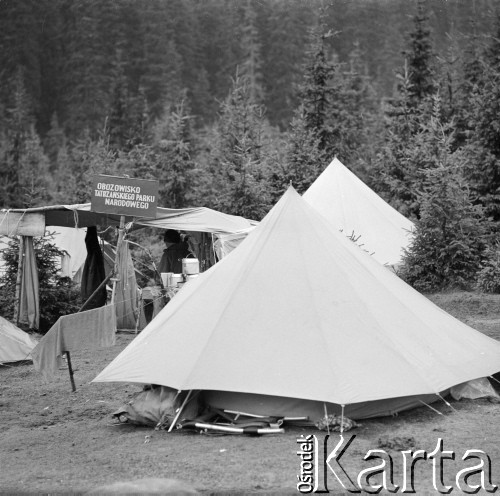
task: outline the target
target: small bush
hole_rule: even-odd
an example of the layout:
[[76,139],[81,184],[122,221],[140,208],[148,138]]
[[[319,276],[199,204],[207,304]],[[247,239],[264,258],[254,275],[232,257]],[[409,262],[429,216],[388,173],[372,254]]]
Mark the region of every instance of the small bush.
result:
[[478,275],[477,287],[481,291],[487,293],[500,293],[500,244],[498,244],[494,247],[488,249],[485,254],[486,255],[483,266]]
[[423,292],[439,291],[447,288],[471,289],[476,282],[486,244],[486,227],[483,221],[484,215],[480,206],[473,204],[467,185],[464,181],[459,166],[447,165],[427,171],[423,191],[419,194],[420,204],[420,218],[415,221],[414,239],[409,249],[405,251],[401,273],[401,277],[416,289]]
[[[80,288],[69,277],[60,277],[58,261],[63,253],[51,242],[51,236],[42,238],[35,238],[34,244],[38,270],[39,281],[40,325],[38,332],[45,334],[60,316],[76,312],[81,305]],[[2,253],[5,264],[5,273],[0,279],[0,306],[3,318],[14,319],[15,292],[18,264],[19,243],[18,239],[13,239]]]

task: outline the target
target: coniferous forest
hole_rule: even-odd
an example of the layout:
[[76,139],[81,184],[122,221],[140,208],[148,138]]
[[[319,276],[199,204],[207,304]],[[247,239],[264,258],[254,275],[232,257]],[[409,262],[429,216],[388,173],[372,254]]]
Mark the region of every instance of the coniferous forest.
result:
[[91,175],[99,173],[160,180],[160,206],[177,208],[201,205],[260,221],[291,183],[302,194],[335,156],[416,225],[414,246],[407,254],[402,276],[420,290],[477,285],[486,291],[500,291],[500,260],[498,238],[500,215],[500,2],[491,0],[0,0],[0,207],[9,208],[88,202]]

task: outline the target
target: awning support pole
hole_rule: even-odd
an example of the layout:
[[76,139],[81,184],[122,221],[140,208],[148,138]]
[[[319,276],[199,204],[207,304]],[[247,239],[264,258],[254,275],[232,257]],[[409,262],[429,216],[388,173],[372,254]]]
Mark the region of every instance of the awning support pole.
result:
[[[124,237],[125,223],[125,216],[121,215],[120,220],[117,243],[114,270],[115,275],[118,276],[119,272],[118,262],[121,246],[123,242]],[[114,304],[115,296],[117,279],[116,276],[113,280],[112,296],[111,301]]]

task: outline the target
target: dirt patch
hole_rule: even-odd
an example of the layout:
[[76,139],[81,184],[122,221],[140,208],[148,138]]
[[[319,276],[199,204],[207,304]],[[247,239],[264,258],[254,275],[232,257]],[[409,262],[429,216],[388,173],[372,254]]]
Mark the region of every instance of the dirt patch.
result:
[[[125,480],[149,477],[164,477],[184,480],[205,494],[297,494],[296,486],[300,465],[297,440],[301,435],[315,434],[322,443],[325,433],[312,429],[288,428],[284,434],[258,437],[203,435],[179,431],[172,433],[114,423],[110,415],[139,390],[139,385],[91,384],[91,380],[133,339],[134,335],[118,334],[114,348],[72,353],[77,389],[76,393],[71,392],[67,370],[61,369],[53,381],[45,382],[37,375],[30,363],[0,368],[0,492],[9,494],[22,492],[43,493],[83,493],[99,486]],[[453,486],[456,494],[455,474],[461,469],[472,464],[461,459],[466,450],[475,448],[485,451],[491,459],[493,482],[500,485],[500,405],[484,400],[462,401],[447,406],[444,402],[434,404],[440,415],[425,406],[393,417],[361,421],[362,425],[344,436],[356,435],[342,459],[342,465],[351,476],[373,464],[362,459],[369,449],[384,449],[393,457],[395,482],[401,483],[403,479],[403,457],[400,450],[410,447],[430,451],[435,449],[439,438],[443,439],[444,449],[456,452],[455,460],[444,460],[444,482]],[[429,295],[431,300],[453,315],[482,332],[500,340],[500,296],[469,293]],[[428,461],[416,465],[415,481],[418,494],[440,494],[433,488],[432,463]],[[342,491],[339,484],[331,474],[327,482],[331,492]],[[332,450],[339,437],[332,435],[328,446]]]

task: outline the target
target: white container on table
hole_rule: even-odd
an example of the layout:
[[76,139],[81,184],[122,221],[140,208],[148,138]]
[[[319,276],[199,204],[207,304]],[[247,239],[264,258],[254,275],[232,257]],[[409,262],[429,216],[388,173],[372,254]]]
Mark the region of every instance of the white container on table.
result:
[[199,274],[200,270],[199,269],[199,260],[196,258],[183,258],[182,261],[182,268],[183,274],[188,275],[190,275]]

